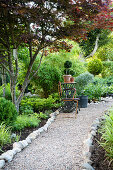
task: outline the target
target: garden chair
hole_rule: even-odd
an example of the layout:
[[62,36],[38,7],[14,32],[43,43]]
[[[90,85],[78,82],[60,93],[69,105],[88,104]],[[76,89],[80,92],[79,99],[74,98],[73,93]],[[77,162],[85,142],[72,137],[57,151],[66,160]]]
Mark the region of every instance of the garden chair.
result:
[[76,98],[76,89],[74,88],[70,88],[72,87],[68,88],[69,87],[64,88],[62,86],[61,82],[59,82],[58,87],[58,91],[60,98],[61,96],[61,100],[64,104],[65,102],[65,107],[67,107],[67,112],[68,110],[68,108],[72,106],[73,102],[75,107],[75,102],[76,104],[76,108],[75,117],[78,112],[78,108],[79,110],[78,105],[79,98]]

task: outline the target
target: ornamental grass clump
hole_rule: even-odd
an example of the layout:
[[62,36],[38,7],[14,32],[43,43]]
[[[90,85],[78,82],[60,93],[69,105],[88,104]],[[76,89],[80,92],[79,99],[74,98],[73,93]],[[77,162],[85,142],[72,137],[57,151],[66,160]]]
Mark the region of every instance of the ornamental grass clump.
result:
[[113,109],[112,109],[109,114],[110,115],[106,115],[106,119],[100,131],[102,135],[101,139],[100,144],[105,150],[106,152],[106,156],[111,159],[112,162],[113,160]]
[[12,143],[11,142],[11,128],[9,127],[5,127],[7,126],[3,123],[1,123],[0,128],[0,151],[1,149],[3,146],[3,145],[8,144]]

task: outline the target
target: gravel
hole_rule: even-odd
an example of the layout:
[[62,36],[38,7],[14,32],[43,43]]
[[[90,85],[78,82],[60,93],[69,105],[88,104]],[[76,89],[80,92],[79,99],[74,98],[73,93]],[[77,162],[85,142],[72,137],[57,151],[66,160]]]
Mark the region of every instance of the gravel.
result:
[[23,150],[15,156],[13,160],[9,163],[6,163],[4,169],[7,170],[81,170],[84,162],[83,149],[83,141],[88,138],[88,134],[91,130],[91,126],[96,118],[98,118],[104,114],[113,104],[113,99],[109,98],[108,98],[104,100],[106,101],[96,104],[93,103],[89,104],[87,108],[81,108],[75,120],[75,112],[73,113],[60,113],[56,118],[55,122],[52,122],[47,131],[47,132],[44,131],[41,135],[37,137],[34,141]]

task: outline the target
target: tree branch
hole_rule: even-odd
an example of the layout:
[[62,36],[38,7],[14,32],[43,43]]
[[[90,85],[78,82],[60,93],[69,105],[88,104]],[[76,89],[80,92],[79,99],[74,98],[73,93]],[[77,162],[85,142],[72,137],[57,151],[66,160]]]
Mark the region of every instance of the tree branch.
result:
[[36,71],[29,80],[28,83],[29,83],[34,76],[38,73],[42,60],[42,59],[44,55],[44,47],[43,50],[40,60],[38,67]]
[[10,76],[13,77],[13,75],[7,67],[2,63],[0,63],[4,69],[8,72],[9,72]]
[[15,59],[16,70],[16,74],[15,75],[17,79],[18,73],[18,58]]
[[99,33],[96,38],[94,50],[85,58],[88,58],[94,55],[96,52],[98,48],[98,43],[100,35]]
[[29,48],[30,59],[32,59],[32,44],[30,39]]
[[4,42],[0,37],[0,41],[4,47],[5,46],[7,49],[8,47],[6,43],[4,43]]
[[[22,90],[17,100],[17,104],[19,104],[24,94],[25,88],[27,87],[28,83],[29,79],[28,81],[31,71],[32,67],[37,55],[41,49],[43,43],[41,41],[40,45],[35,53],[30,61],[30,63],[26,74],[25,79],[22,86]],[[43,48],[44,48],[44,47],[43,46]]]

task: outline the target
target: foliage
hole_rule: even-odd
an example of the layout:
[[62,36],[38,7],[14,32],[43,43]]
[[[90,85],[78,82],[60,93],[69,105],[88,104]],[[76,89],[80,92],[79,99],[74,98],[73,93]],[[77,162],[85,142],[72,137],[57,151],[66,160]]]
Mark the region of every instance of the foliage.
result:
[[88,95],[89,100],[95,100],[93,101],[97,100],[100,100],[101,97],[106,97],[106,96],[111,94],[112,92],[113,94],[113,77],[109,77],[105,79],[97,77],[95,77],[92,83],[90,83],[86,86],[85,86],[84,90],[84,94],[87,95]]
[[4,147],[2,146],[9,143],[11,143],[11,128],[7,127],[6,126],[4,123],[1,123],[0,126],[0,148]]
[[[95,44],[96,39],[98,35],[100,35],[98,44],[98,48],[103,48],[104,44],[105,46],[107,42],[108,43],[110,39],[108,35],[109,35],[110,31],[109,30],[105,30],[96,28],[97,29],[95,29],[88,33],[87,38],[86,40],[82,40],[80,43],[80,48],[81,46],[85,56],[86,57],[91,54],[92,51],[94,50]],[[103,56],[103,53],[102,54]]]
[[58,52],[50,54],[45,58],[44,57],[43,63],[46,65],[50,65],[55,67],[56,68],[57,66],[58,70],[60,70],[63,77],[64,73],[64,62],[66,62],[68,60],[72,62],[72,64],[71,71],[72,69],[75,73],[74,76],[77,76],[87,70],[86,69],[84,66],[84,65],[83,61],[80,61],[84,59],[83,58],[79,58],[79,54],[81,51],[80,47],[79,47],[78,43],[73,42],[75,41],[69,41],[69,40],[67,41],[73,45],[73,47],[70,52],[71,53],[67,53],[63,50],[61,50]]
[[105,61],[101,62],[103,63],[103,68],[101,73],[103,78],[109,77],[113,75],[113,61]]
[[65,61],[64,66],[66,68],[71,68],[72,64],[72,62],[70,61]]
[[70,75],[73,75],[76,73],[71,69],[70,69],[72,66],[72,62],[70,61],[66,61],[64,62],[64,66],[65,70],[64,68],[64,74],[68,75],[72,74]]
[[25,115],[29,115],[35,112],[33,112],[33,107],[29,105],[25,104],[27,105],[20,106],[20,113]]
[[85,73],[80,74],[77,78],[76,76],[76,84],[77,94],[80,95],[83,93],[84,89],[85,86],[92,81],[93,81],[94,77],[93,75],[87,72]]
[[8,127],[2,122],[0,125],[0,151],[2,151],[2,147],[7,144],[9,144],[19,140],[19,136],[17,135],[14,137],[13,137],[11,132],[12,128],[13,127],[9,127],[8,125]]
[[54,92],[57,92],[58,90],[58,82],[61,81],[61,74],[60,70],[56,69],[58,68],[52,67],[50,66],[52,65],[46,65],[42,64],[42,66],[41,66],[38,74],[38,78],[34,81],[37,82],[40,86],[41,88],[42,86],[44,93],[45,97],[47,98],[49,95],[50,94]]
[[32,107],[34,111],[35,112],[39,112],[45,110],[49,110],[53,108],[54,107],[56,107],[55,101],[56,103],[57,99],[53,98],[52,98],[51,94],[47,99],[43,98],[44,99],[38,98],[34,97],[36,98],[31,97],[33,98],[27,98],[27,97],[22,100],[21,102],[21,106],[24,107],[27,105],[32,106]]
[[108,156],[113,162],[113,109],[112,109],[109,114],[110,115],[106,115],[105,118],[106,118],[103,124],[103,126],[102,126],[100,131],[102,135],[101,140],[100,142],[99,142],[101,146],[105,149],[107,157]]
[[34,113],[33,116],[34,114],[36,118],[43,119],[47,119],[48,117],[48,115],[43,113],[43,112],[38,113],[40,114]]
[[[8,82],[5,87],[5,98],[8,100],[12,100],[11,95],[10,84]],[[0,97],[3,97],[3,86],[1,86],[0,89]],[[17,86],[16,88],[16,97],[20,96],[19,95],[19,91]]]
[[7,125],[12,124],[16,119],[18,114],[17,113],[15,106],[12,102],[7,100],[4,98],[0,97],[0,122],[4,121]]
[[88,99],[91,100],[95,101],[96,100],[101,100],[101,97],[104,96],[105,93],[106,95],[107,91],[106,87],[100,84],[89,83],[84,89],[84,94],[87,95],[88,95]]
[[93,60],[89,61],[88,66],[88,71],[95,76],[95,75],[99,75],[97,74],[101,73],[103,66],[102,62],[100,61],[102,60],[96,59],[91,59]]
[[29,115],[31,116],[25,115],[20,115],[16,118],[18,119],[14,122],[12,129],[14,131],[19,131],[25,128],[26,127],[37,127],[39,125],[40,121],[41,120],[37,119],[35,115]]
[[[22,0],[17,1],[7,0],[9,1],[4,0],[0,2],[0,45],[1,49],[0,54],[1,58],[0,59],[1,64],[6,68],[10,74],[11,89],[12,97],[12,101],[16,106],[17,110],[22,98],[26,87],[38,70],[37,69],[35,73],[32,68],[38,54],[40,54],[39,57],[40,63],[44,53],[45,48],[50,47],[60,46],[62,49],[71,50],[69,45],[66,49],[66,42],[61,43],[61,39],[68,38],[75,40],[79,40],[82,36],[82,38],[86,38],[86,33],[95,28],[102,27],[109,28],[112,20],[111,17],[112,17],[111,12],[109,9],[110,0],[106,4],[101,2],[101,0],[99,2],[95,2],[95,0],[89,1],[72,1],[68,0],[54,1],[53,0],[47,1],[37,1],[33,0],[31,4],[29,0],[24,1]],[[12,56],[13,49],[18,49],[23,46],[24,48],[25,46],[29,48],[28,52],[29,64],[26,70],[25,69],[26,73],[23,80],[21,93],[17,100],[15,97],[15,86],[17,83],[18,72],[19,68],[18,61],[18,55]],[[39,70],[40,64],[37,66]],[[8,67],[6,66],[8,62]],[[102,19],[102,23],[100,22]]]
[[109,41],[105,44],[103,45],[105,46],[100,47],[96,53],[97,58],[101,59],[101,61],[105,61],[110,60],[108,61],[113,61],[113,54],[112,56],[113,52],[113,49],[112,51],[113,47],[113,33],[112,32],[108,35],[110,36],[107,36]]

